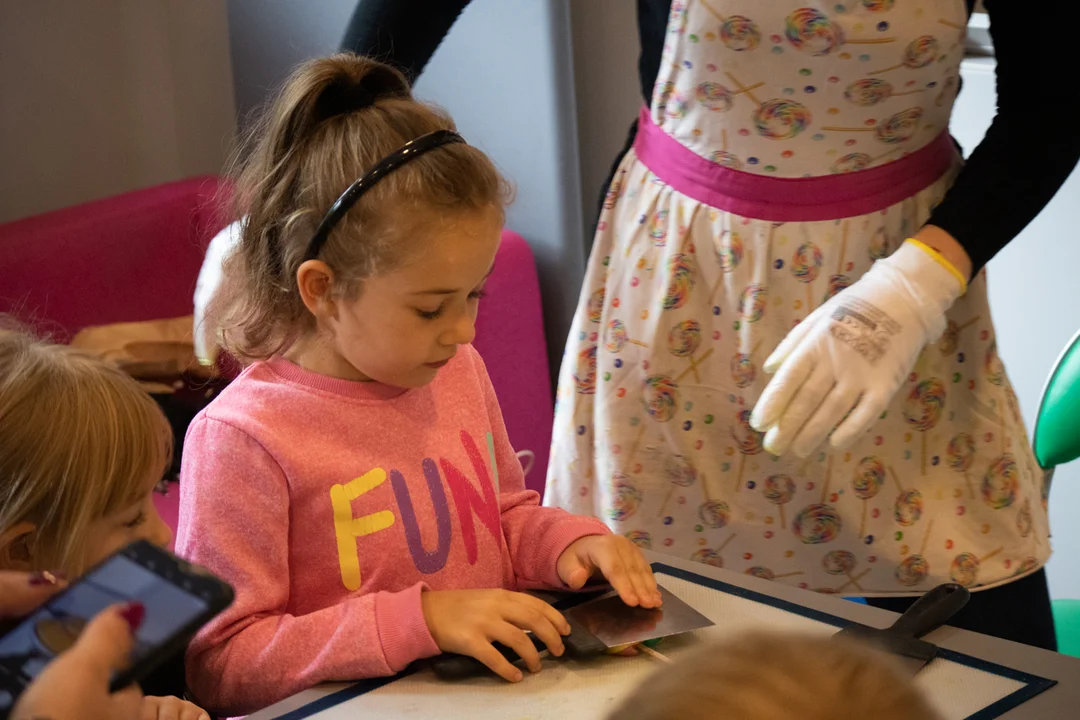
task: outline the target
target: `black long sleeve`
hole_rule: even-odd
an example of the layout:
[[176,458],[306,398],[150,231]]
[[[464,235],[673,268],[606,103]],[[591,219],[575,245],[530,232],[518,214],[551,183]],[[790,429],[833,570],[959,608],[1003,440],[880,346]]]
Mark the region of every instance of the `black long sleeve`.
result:
[[405,73],[410,83],[414,83],[470,0],[360,0],[354,10],[341,45],[341,49],[374,58],[395,66]]
[[1017,235],[1042,211],[1080,160],[1080,132],[1075,123],[1080,114],[1080,96],[1068,87],[1067,80],[1074,64],[1073,55],[1080,50],[1055,32],[1073,22],[1064,0],[1046,0],[1036,3],[1022,3],[1017,0],[985,0],[997,62],[997,113],[988,132],[972,154],[942,203],[933,212],[929,222],[949,232],[967,251],[976,272]]

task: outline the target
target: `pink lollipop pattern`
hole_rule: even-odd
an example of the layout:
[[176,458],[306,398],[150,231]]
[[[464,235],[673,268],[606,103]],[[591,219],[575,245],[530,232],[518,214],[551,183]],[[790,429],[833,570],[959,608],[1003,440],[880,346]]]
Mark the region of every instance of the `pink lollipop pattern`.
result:
[[618,319],[612,319],[607,325],[605,332],[605,348],[611,353],[616,354],[622,351],[628,343],[647,348],[647,344],[629,337],[626,327],[622,321]]
[[870,241],[869,254],[871,259],[875,261],[887,257],[891,254],[893,243],[883,226],[875,232]]
[[611,505],[607,511],[608,517],[615,522],[620,522],[624,521],[636,513],[642,500],[642,493],[630,480],[628,476],[622,473],[617,472],[612,475],[611,491],[612,495]]
[[768,501],[778,506],[781,523],[781,528],[786,530],[786,522],[784,505],[791,502],[796,492],[796,486],[792,478],[783,474],[768,476],[763,483],[763,493]]
[[818,246],[811,242],[804,242],[798,246],[791,262],[791,270],[795,278],[807,285],[807,314],[813,310],[813,294],[812,285],[819,275],[823,262],[823,255]]
[[700,376],[698,372],[698,363],[694,358],[694,354],[700,348],[702,337],[701,324],[694,320],[686,320],[675,324],[668,333],[668,349],[674,356],[689,359],[690,368],[697,382],[700,382]]
[[[888,145],[897,145],[910,141],[919,129],[924,112],[922,107],[912,107],[867,127],[851,127],[825,126],[821,128],[823,131],[852,133],[859,132],[873,132],[877,140]],[[873,162],[876,158],[871,158],[867,163]]]
[[740,52],[753,50],[759,46],[761,39],[761,33],[757,25],[751,20],[743,16],[736,15],[725,17],[716,10],[705,0],[701,0],[701,5],[721,22],[719,35],[721,42],[729,49]]
[[756,353],[760,346],[760,343],[748,353],[737,352],[733,356],[730,364],[731,376],[737,388],[745,388],[751,385],[756,377],[756,368],[753,361],[753,357]]
[[658,516],[663,516],[670,500],[677,488],[692,486],[698,479],[698,471],[684,455],[669,455],[665,462],[665,476],[671,486],[658,512]]
[[[670,422],[678,412],[679,397],[677,383],[669,377],[664,375],[653,375],[646,378],[643,383],[642,401],[647,415],[657,422],[663,423]],[[639,432],[631,448],[627,462],[631,463],[647,429],[646,423],[641,423]]]
[[834,550],[825,554],[822,560],[822,565],[826,573],[833,575],[842,575],[846,576],[851,584],[853,584],[858,591],[862,592],[862,588],[851,574],[857,566],[857,561],[855,556],[852,552],[844,550]]
[[946,449],[946,461],[949,467],[964,477],[971,499],[975,499],[975,491],[968,472],[973,464],[975,457],[975,445],[973,437],[967,433],[959,433],[951,438]]
[[922,434],[922,475],[926,476],[927,468],[927,432],[935,427],[939,421],[947,398],[946,387],[940,379],[934,378],[929,378],[918,383],[909,395],[904,407],[904,415],[906,422]]
[[696,264],[692,255],[683,254],[679,253],[673,256],[668,262],[669,281],[663,301],[664,310],[678,309],[685,305],[694,286],[696,269]]
[[756,322],[761,320],[766,309],[767,289],[764,285],[756,283],[752,283],[745,288],[740,301],[740,314],[746,322]]
[[[834,162],[830,167],[831,172],[839,174],[850,172],[854,172],[868,168],[874,163],[887,157],[902,149],[898,147],[885,153],[875,156],[860,152],[852,153],[843,156]],[[870,254],[875,259],[880,259],[880,257],[874,257],[875,250],[872,243]],[[884,233],[884,229],[882,228],[878,230],[879,235]],[[859,128],[858,131],[864,130]]]
[[579,394],[590,395],[595,393],[597,358],[597,346],[593,345],[578,353],[577,363],[574,375],[576,389]]
[[1009,453],[1005,453],[993,461],[988,468],[981,483],[981,492],[984,502],[993,509],[1003,509],[1011,506],[1015,501],[1019,486],[1019,472],[1015,457]]
[[1018,531],[1021,537],[1026,537],[1031,534],[1033,527],[1033,519],[1030,499],[1025,499],[1017,514],[1017,518],[1016,522]]
[[721,529],[727,526],[730,521],[730,508],[728,504],[722,501],[710,500],[706,500],[699,508],[699,517],[704,525],[711,529]]
[[830,542],[838,536],[842,528],[842,518],[833,506],[826,504],[832,471],[833,457],[829,455],[825,479],[822,489],[821,503],[813,504],[801,510],[794,520],[793,527],[794,534],[805,544],[820,544]]
[[924,92],[925,89],[897,92],[892,84],[886,80],[878,78],[866,78],[852,82],[846,89],[844,95],[849,102],[862,107],[868,107],[876,105],[893,97]]
[[859,533],[860,538],[865,537],[865,528],[869,501],[879,493],[884,484],[886,471],[884,463],[879,457],[867,456],[862,459],[856,467],[852,482],[853,489],[856,496],[863,501],[862,518]]
[[745,409],[737,412],[735,425],[732,429],[732,436],[738,450],[742,454],[735,484],[735,492],[741,490],[743,476],[745,469],[747,456],[760,454],[763,450],[763,440],[764,434],[753,429],[749,423],[751,410]]
[[841,25],[832,22],[821,10],[804,7],[795,10],[786,17],[785,24],[785,36],[795,49],[817,56],[828,55],[844,44],[878,44],[894,42],[895,38],[880,38],[855,40],[846,38]]
[[666,245],[667,231],[667,220],[669,213],[669,209],[662,209],[653,213],[648,222],[647,229],[649,235],[656,247],[662,247]]
[[1005,548],[999,548],[980,558],[971,553],[962,553],[957,555],[952,562],[950,568],[950,578],[955,582],[968,588],[977,584],[981,563],[994,557],[1002,552]]
[[977,316],[961,325],[959,325],[953,320],[948,318],[946,329],[938,342],[938,348],[941,354],[945,356],[953,354],[957,351],[959,336],[963,330],[979,322],[982,316]]
[[725,112],[731,109],[734,103],[734,96],[739,93],[748,92],[764,85],[764,83],[758,83],[748,87],[733,91],[725,86],[715,82],[708,81],[700,83],[696,88],[695,96],[700,105],[713,112]]
[[605,288],[602,287],[592,293],[589,299],[587,309],[589,321],[593,323],[599,323],[602,317],[602,313],[605,297]]
[[616,205],[622,189],[625,177],[626,170],[622,169],[610,185],[608,190],[605,194],[603,205],[604,210],[612,210]]
[[717,253],[722,273],[714,285],[709,297],[709,305],[712,305],[716,295],[723,283],[723,275],[733,272],[739,265],[743,257],[744,250],[742,238],[738,232],[728,230],[723,233],[717,248]]
[[691,560],[719,568],[724,568],[724,563],[722,553],[724,548],[737,536],[733,534],[726,539],[717,549],[707,548],[701,548],[691,555]]
[[920,520],[923,512],[924,502],[921,492],[915,489],[906,490],[900,483],[898,476],[890,466],[889,473],[894,480],[899,492],[898,496],[894,504],[894,519],[899,525],[907,527],[912,526]]
[[929,573],[929,565],[925,557],[925,551],[933,526],[933,519],[927,523],[927,529],[919,553],[910,555],[899,564],[895,571],[895,577],[900,584],[910,587],[917,585],[925,580]]
[[625,533],[625,537],[640,548],[647,550],[652,550],[652,538],[651,533],[641,530],[635,530]]
[[761,579],[771,581],[781,578],[802,575],[804,571],[799,571],[777,574],[767,567],[759,566],[753,566],[745,569],[744,574]]
[[873,75],[883,74],[901,68],[920,69],[929,65],[937,59],[939,52],[939,42],[934,36],[926,35],[917,38],[907,45],[903,51],[900,63],[868,74]]
[[812,116],[808,108],[800,103],[777,98],[762,102],[757,99],[753,93],[730,73],[725,73],[741,93],[745,93],[748,98],[757,106],[752,116],[753,123],[758,134],[766,138],[780,140],[793,138],[802,132],[811,124]]
[[830,275],[824,301],[827,301],[834,296],[851,285],[851,279],[843,273],[847,243],[849,224],[849,220],[844,220],[842,228],[842,239],[837,270],[835,274]]

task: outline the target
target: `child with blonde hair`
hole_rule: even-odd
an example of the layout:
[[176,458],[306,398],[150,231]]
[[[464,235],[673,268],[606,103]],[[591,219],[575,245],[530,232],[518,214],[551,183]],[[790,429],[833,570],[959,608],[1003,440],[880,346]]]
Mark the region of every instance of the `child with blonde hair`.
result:
[[706,643],[655,674],[608,716],[610,720],[835,720],[940,720],[937,714],[898,667],[879,654],[852,642],[819,637],[772,633],[752,633],[724,643]]
[[[42,342],[18,330],[0,328],[0,570],[34,573],[29,581],[43,586],[74,579],[102,559],[140,539],[165,547],[172,535],[154,507],[153,493],[169,464],[172,451],[172,431],[157,405],[131,378],[102,361],[69,347]],[[143,717],[194,720],[209,717],[201,709],[174,696],[185,692],[181,657],[177,656],[141,683],[146,693],[161,696],[144,698]]]
[[466,143],[445,114],[413,99],[404,77],[387,65],[346,54],[307,62],[294,72],[253,130],[235,185],[242,236],[225,264],[225,281],[208,310],[223,348],[249,366],[189,427],[182,467],[179,550],[235,585],[236,602],[207,626],[188,649],[188,678],[198,697],[225,715],[249,712],[320,682],[392,675],[416,660],[447,651],[474,656],[508,681],[524,677],[491,643],[509,645],[537,672],[541,661],[525,630],[530,630],[557,656],[570,627],[558,612],[523,589],[581,587],[595,574],[604,574],[628,604],[656,607],[661,601],[650,568],[638,548],[597,520],[539,506],[538,494],[528,491],[483,362],[472,347],[477,309],[500,242],[507,186],[485,154]]

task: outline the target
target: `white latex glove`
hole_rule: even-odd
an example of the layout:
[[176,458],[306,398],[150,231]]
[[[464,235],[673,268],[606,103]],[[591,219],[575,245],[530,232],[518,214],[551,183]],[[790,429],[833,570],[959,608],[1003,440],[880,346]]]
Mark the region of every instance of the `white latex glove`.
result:
[[839,449],[848,446],[877,420],[907,377],[923,347],[941,337],[946,325],[945,313],[965,289],[961,281],[918,244],[906,241],[891,257],[877,261],[861,279],[823,304],[790,332],[763,365],[766,373],[776,373],[757,403],[750,418],[751,427],[765,433],[764,449],[775,456],[791,448],[798,457],[807,457],[831,434],[831,446]]
[[223,280],[222,265],[227,255],[240,241],[240,221],[236,221],[223,229],[212,239],[207,248],[197,280],[194,295],[194,345],[196,357],[204,364],[212,364],[216,358],[216,351],[207,340],[204,325],[207,306]]

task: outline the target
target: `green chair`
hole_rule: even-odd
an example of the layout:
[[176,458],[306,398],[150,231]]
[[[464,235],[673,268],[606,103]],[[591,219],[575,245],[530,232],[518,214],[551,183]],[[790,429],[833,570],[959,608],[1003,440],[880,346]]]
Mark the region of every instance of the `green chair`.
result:
[[[1033,451],[1038,462],[1046,471],[1043,490],[1044,498],[1048,496],[1054,468],[1080,457],[1080,333],[1076,334],[1062,352],[1049,376],[1041,398],[1033,435]],[[1052,602],[1060,653],[1080,657],[1080,600],[1060,599]]]

